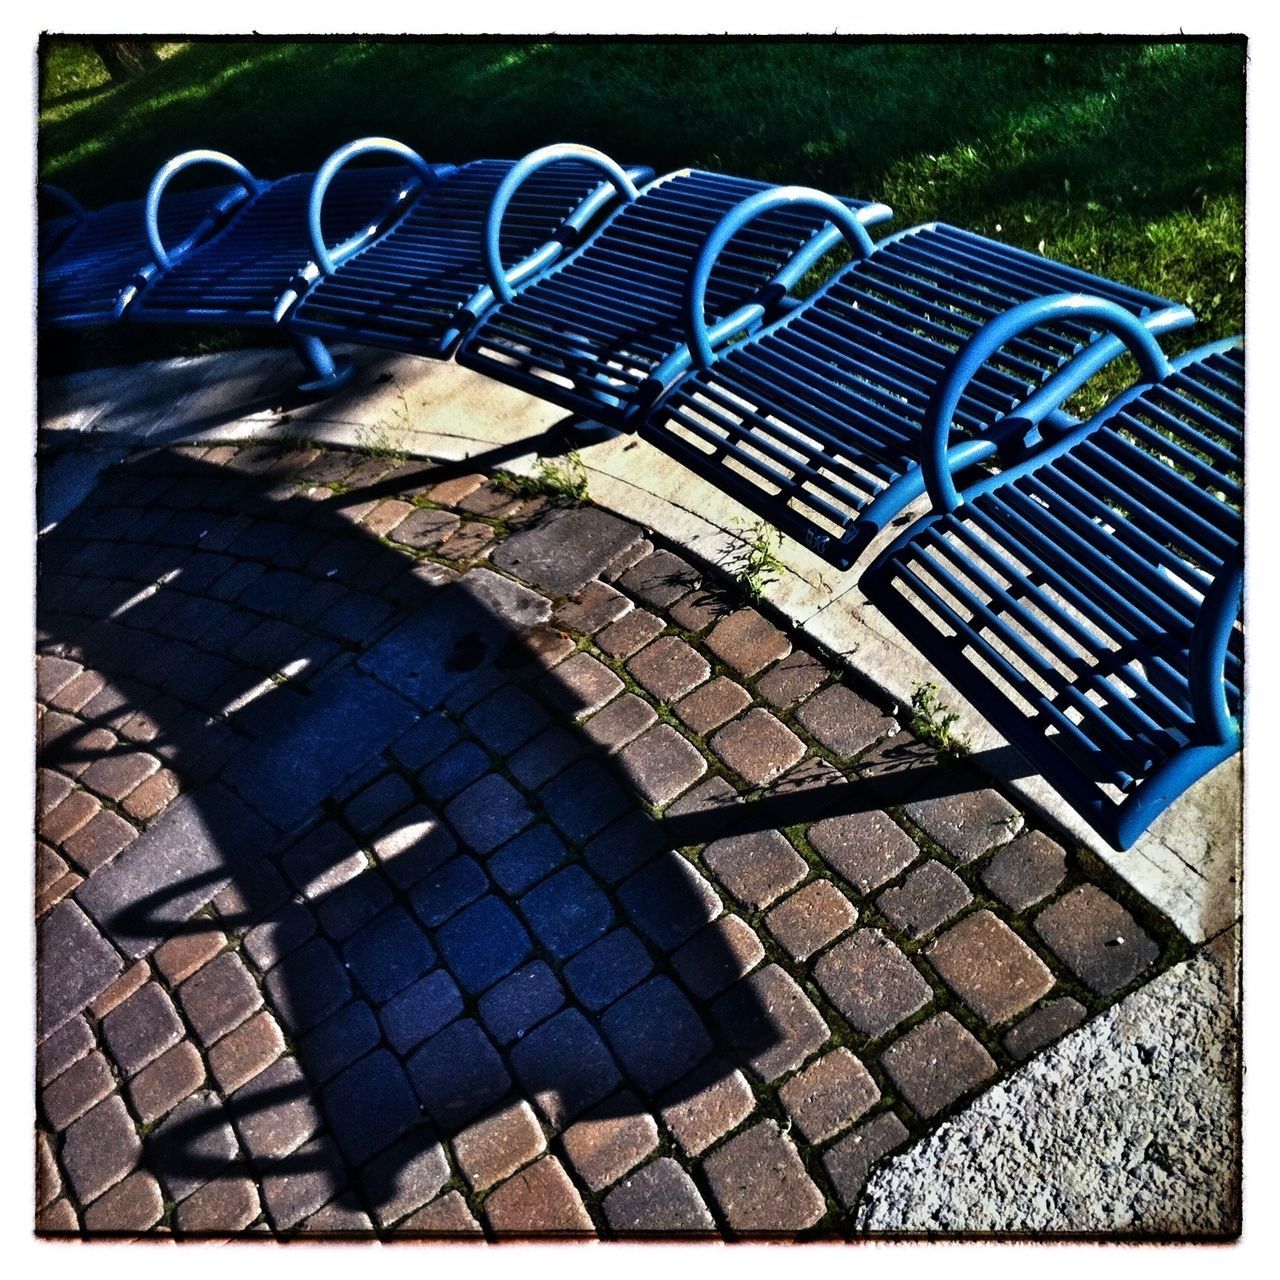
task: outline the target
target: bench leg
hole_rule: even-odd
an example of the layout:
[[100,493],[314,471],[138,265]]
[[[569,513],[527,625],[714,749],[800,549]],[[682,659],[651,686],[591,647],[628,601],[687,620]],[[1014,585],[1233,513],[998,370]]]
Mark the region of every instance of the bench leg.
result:
[[336,392],[349,384],[354,375],[354,364],[349,358],[336,361],[320,339],[312,335],[295,335],[291,337],[295,352],[311,376],[299,384],[298,390],[305,394],[322,394]]

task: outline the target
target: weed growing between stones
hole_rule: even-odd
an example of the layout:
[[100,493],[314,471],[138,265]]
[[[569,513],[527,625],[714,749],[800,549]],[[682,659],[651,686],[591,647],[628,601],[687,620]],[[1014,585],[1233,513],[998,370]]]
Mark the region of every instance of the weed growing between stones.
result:
[[568,507],[581,506],[589,497],[587,471],[577,450],[565,455],[562,465],[551,459],[539,459],[534,475],[522,476],[507,472],[497,472],[493,483],[515,496],[527,498],[545,495],[554,505]]
[[939,699],[937,685],[931,682],[916,682],[912,693],[910,729],[920,739],[933,746],[943,753],[957,759],[962,758],[970,752],[970,744],[966,737],[953,731],[960,716]]

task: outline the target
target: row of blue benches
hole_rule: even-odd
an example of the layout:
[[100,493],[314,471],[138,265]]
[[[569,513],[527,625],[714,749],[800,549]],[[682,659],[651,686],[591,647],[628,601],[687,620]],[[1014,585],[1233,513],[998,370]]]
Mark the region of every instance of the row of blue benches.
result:
[[[933,507],[876,558],[860,579],[867,594],[1108,841],[1127,849],[1176,795],[1239,748],[1242,689],[1243,341],[1215,342],[1170,365],[1154,336],[1194,322],[1187,307],[955,227],[928,223],[873,241],[868,230],[892,216],[884,204],[691,169],[660,176],[585,148],[556,144],[519,160],[430,165],[401,142],[364,138],[336,151],[317,172],[261,182],[228,156],[200,150],[173,159],[158,172],[145,198],[89,213],[52,188],[61,210],[40,223],[40,322],[53,327],[115,321],[284,327],[308,369],[307,392],[337,391],[352,375],[326,345],[339,340],[457,361],[605,424],[637,432],[844,570],[913,501],[927,493]],[[1138,360],[1140,380],[1083,424],[1063,407],[1088,379],[1125,352]],[[232,181],[212,190],[168,192],[173,178],[192,165],[221,165]],[[852,259],[803,297],[814,270],[839,245]],[[351,167],[368,154],[392,158],[392,166]]]

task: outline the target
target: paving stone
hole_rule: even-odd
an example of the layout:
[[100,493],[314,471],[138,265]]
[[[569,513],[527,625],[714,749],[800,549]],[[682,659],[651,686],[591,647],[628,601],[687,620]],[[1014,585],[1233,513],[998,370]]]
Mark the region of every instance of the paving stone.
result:
[[[426,877],[438,872],[455,857],[458,847],[456,841],[436,815],[424,806],[416,806],[403,814],[374,838],[373,847],[381,864],[395,884],[406,889],[416,885]],[[454,866],[454,875],[463,868]],[[429,892],[423,887],[422,894]]]
[[505,540],[494,557],[494,564],[553,596],[564,596],[579,591],[620,555],[641,538],[640,529],[594,506],[579,509],[553,511],[531,528],[515,534]]
[[[246,1150],[256,1163],[277,1162],[311,1138],[321,1126],[321,1117],[314,1103],[310,1086],[294,1058],[279,1058],[273,1065],[260,1072],[229,1097],[229,1108],[237,1131]],[[375,1119],[375,1113],[363,1118],[368,1122]]]
[[361,1057],[377,1044],[381,1036],[379,1027],[368,1006],[361,1001],[352,1001],[322,1022],[300,1040],[298,1050],[300,1057],[312,1079],[324,1082]]
[[509,907],[491,894],[470,906],[446,923],[437,934],[437,942],[449,968],[461,987],[469,993],[478,994],[514,970],[528,958],[532,950],[531,940]]
[[577,1009],[569,1008],[539,1026],[511,1049],[512,1064],[526,1091],[553,1128],[558,1129],[614,1091],[622,1083],[614,1060],[589,1021]]
[[1017,834],[1022,824],[1022,817],[997,791],[969,784],[965,775],[956,774],[957,789],[954,793],[912,801],[906,805],[907,816],[961,865],[975,860],[995,845],[1004,843]]
[[562,662],[542,680],[543,692],[565,716],[581,721],[602,707],[623,689],[624,682],[597,659],[586,653],[580,652]]
[[1044,1047],[1081,1024],[1087,1016],[1087,1009],[1072,997],[1062,997],[1030,1012],[1005,1035],[1003,1043],[1006,1051],[1015,1061],[1024,1061]]
[[660,635],[665,626],[664,621],[647,610],[633,608],[597,633],[594,641],[600,650],[610,656],[619,659],[626,659]]
[[589,1234],[594,1231],[593,1223],[567,1174],[554,1156],[546,1155],[496,1188],[485,1201],[484,1212],[490,1228],[495,1235],[541,1235],[556,1236]]
[[542,1153],[546,1145],[541,1127],[528,1103],[520,1100],[509,1103],[461,1130],[451,1141],[456,1161],[472,1190],[481,1192],[502,1181]]
[[535,935],[558,961],[569,958],[607,931],[614,919],[612,907],[593,879],[580,867],[574,866],[557,873],[521,899],[521,909]]
[[436,969],[414,982],[382,1007],[379,1016],[388,1041],[397,1052],[405,1053],[444,1027],[463,1012],[463,998],[452,978],[443,969]]
[[242,1024],[211,1047],[208,1052],[209,1066],[221,1090],[229,1095],[275,1061],[285,1049],[284,1037],[278,1025],[269,1012],[262,1011]]
[[681,845],[698,844],[714,838],[743,817],[742,797],[724,778],[717,776],[710,778],[687,792],[665,810],[662,819],[671,843]]
[[760,786],[774,779],[801,759],[805,751],[804,743],[789,729],[768,712],[760,708],[754,708],[744,716],[730,723],[715,733],[710,742],[711,749],[725,764],[754,786]]
[[356,830],[368,836],[381,829],[393,818],[407,808],[413,801],[413,794],[404,779],[395,774],[385,774],[372,784],[362,789],[343,805],[344,817]]
[[81,1204],[87,1203],[118,1182],[135,1167],[143,1151],[132,1121],[119,1094],[113,1094],[68,1127],[63,1140],[61,1158],[63,1173]]
[[235,876],[214,897],[211,904],[223,928],[230,932],[238,933],[285,905],[293,896],[289,888],[271,863],[259,858],[237,869]]
[[[53,770],[42,768],[37,768],[37,818],[44,818],[69,796],[76,793],[70,780]],[[92,798],[87,796],[84,798],[92,804]]]
[[86,1230],[92,1232],[117,1233],[146,1231],[160,1221],[164,1211],[163,1197],[159,1185],[150,1173],[139,1171],[128,1176],[86,1209],[84,1219]]
[[431,1238],[442,1237],[482,1238],[483,1229],[472,1216],[462,1196],[457,1191],[450,1191],[401,1223],[398,1229],[398,1234]]
[[751,970],[764,957],[764,948],[755,932],[739,916],[723,915],[699,932],[675,953],[672,959],[673,965],[680,978],[696,997],[706,1000],[718,995]]
[[63,1186],[50,1138],[43,1130],[36,1129],[36,1190],[35,1209],[41,1210],[51,1203],[62,1192]]
[[45,1118],[53,1129],[62,1131],[114,1090],[115,1084],[107,1060],[100,1052],[94,1051],[75,1063],[41,1092],[41,1103]]
[[97,759],[81,774],[80,783],[103,798],[116,802],[120,801],[159,769],[161,763],[155,757],[142,752],[133,751]]
[[237,758],[226,774],[227,780],[258,812],[286,828],[301,820],[357,769],[402,736],[419,716],[415,707],[376,680],[350,668],[322,684],[295,716],[289,717]]
[[790,640],[776,627],[754,609],[748,607],[739,610],[720,620],[709,633],[706,640],[707,647],[728,666],[741,676],[749,678],[761,672],[766,666],[787,656],[791,650]]
[[726,1038],[736,1051],[737,1060],[746,1063],[765,1083],[771,1083],[787,1072],[794,1070],[829,1039],[829,1030],[821,1015],[793,978],[777,965],[768,965],[738,981],[712,1008],[712,1014]]
[[43,816],[39,824],[40,833],[48,842],[61,845],[82,830],[101,810],[101,802],[89,793],[81,791],[73,791]]
[[121,801],[121,808],[130,818],[145,822],[153,818],[177,798],[181,788],[177,775],[168,768],[161,768],[142,782]]
[[174,1224],[182,1234],[201,1235],[229,1235],[241,1231],[257,1218],[261,1210],[256,1187],[248,1178],[231,1176],[216,1179],[199,1188],[177,1206],[174,1212]]
[[672,623],[688,632],[699,633],[733,611],[734,603],[729,593],[713,585],[693,590],[672,605],[669,611]]
[[106,683],[106,677],[98,672],[83,670],[66,683],[55,693],[47,698],[48,705],[60,711],[71,713],[76,712],[100,692]]
[[463,741],[447,751],[419,773],[418,780],[428,795],[437,802],[444,802],[483,776],[490,766],[488,756],[475,744],[469,741]]
[[110,811],[96,813],[80,830],[63,842],[64,852],[86,875],[96,871],[135,841],[138,833],[129,823]]
[[272,1009],[286,1031],[295,1035],[314,1027],[346,1002],[351,995],[351,986],[345,970],[332,947],[321,939],[315,939],[291,953],[265,977],[265,987]]
[[508,756],[550,725],[550,720],[545,710],[528,695],[516,688],[502,687],[478,703],[466,716],[466,724],[474,736],[493,753]]
[[553,822],[570,841],[578,843],[588,840],[632,808],[632,802],[612,776],[596,760],[585,760],[570,767],[539,792],[539,798]]
[[326,1204],[346,1187],[347,1176],[340,1157],[332,1142],[323,1135],[301,1148],[288,1160],[282,1163],[280,1172],[268,1172],[261,1179],[260,1190],[266,1211],[277,1231],[286,1231]]
[[818,880],[803,887],[770,910],[765,921],[772,935],[794,960],[803,961],[855,925],[858,911],[830,881]]
[[225,952],[216,957],[184,982],[177,990],[183,1009],[204,1045],[209,1045],[240,1024],[262,1004],[262,997],[254,980],[236,953]]
[[501,775],[491,774],[466,789],[446,807],[445,816],[463,841],[481,855],[489,853],[506,843],[532,822],[533,816],[522,796]]
[[150,965],[144,960],[136,963],[127,969],[89,1005],[89,1011],[94,1017],[100,1020],[126,1000],[143,986],[152,976]]
[[348,1192],[339,1197],[305,1220],[301,1225],[300,1230],[314,1236],[326,1236],[340,1238],[345,1235],[373,1235],[373,1221],[365,1214],[352,1194]]
[[453,513],[425,507],[416,509],[394,528],[393,540],[420,550],[436,549],[460,527],[460,518]]
[[1097,995],[1107,995],[1125,986],[1156,961],[1160,948],[1137,923],[1127,910],[1095,885],[1085,884],[1073,889],[1039,913],[1034,921],[1036,931],[1062,963]]
[[788,841],[777,830],[766,830],[726,837],[707,846],[702,853],[702,861],[722,885],[740,902],[752,911],[759,911],[804,879],[809,867]]
[[474,1020],[462,1019],[454,1022],[429,1040],[408,1061],[407,1068],[413,1086],[431,1118],[451,1133],[503,1097],[511,1083],[505,1067],[489,1039]]
[[385,912],[354,935],[343,947],[343,958],[348,969],[371,1000],[377,1003],[385,1002],[416,980],[436,963],[436,953],[419,924],[403,909],[397,906]]
[[866,895],[898,875],[920,856],[920,849],[886,813],[874,810],[834,816],[815,823],[808,832],[808,840],[833,870],[851,884],[859,894]]
[[823,1165],[843,1206],[851,1212],[857,1209],[871,1166],[906,1143],[909,1135],[901,1120],[891,1111],[886,1111],[860,1126],[855,1131],[832,1146],[823,1156]]
[[652,960],[638,937],[628,929],[617,929],[597,941],[569,962],[564,969],[564,977],[577,999],[589,1010],[597,1012],[642,981],[652,971]]
[[851,1125],[879,1100],[880,1092],[867,1068],[842,1046],[823,1056],[785,1083],[779,1091],[779,1096],[799,1131],[809,1143],[821,1143]]
[[959,1098],[991,1080],[999,1070],[983,1046],[948,1013],[939,1013],[915,1027],[890,1046],[881,1056],[881,1063],[896,1087],[916,1113],[926,1119],[938,1114]]
[[565,1130],[561,1139],[567,1160],[582,1182],[592,1191],[598,1191],[611,1184],[650,1154],[658,1143],[658,1131],[654,1121],[634,1094],[624,1091],[599,1106]]
[[385,1228],[434,1198],[452,1175],[442,1145],[426,1129],[418,1128],[397,1141],[364,1167],[360,1175],[365,1198],[377,1222]]
[[821,1192],[809,1178],[792,1142],[780,1133],[774,1121],[764,1121],[729,1140],[704,1160],[702,1169],[721,1212],[734,1231],[744,1234],[795,1233],[815,1224],[827,1210]]
[[135,1076],[129,1085],[130,1099],[141,1123],[149,1124],[163,1116],[205,1082],[205,1066],[198,1052],[190,1040],[182,1040]]
[[749,705],[751,698],[744,688],[726,677],[719,676],[680,699],[673,709],[682,722],[699,736],[705,736],[731,719]]
[[654,550],[653,544],[648,538],[642,538],[617,556],[600,575],[601,579],[607,583],[617,583],[627,571],[652,554]]
[[552,618],[557,625],[584,635],[591,635],[629,613],[635,607],[631,599],[611,586],[599,581],[590,581],[556,610]]
[[[77,893],[82,906],[132,959],[140,958],[181,929],[188,918],[223,891],[233,876],[244,880],[264,850],[274,846],[275,838],[262,820],[220,784],[210,784],[180,798],[108,866],[101,867]],[[153,904],[140,911],[139,903]]]
[[965,907],[973,899],[969,889],[956,874],[931,858],[910,872],[901,885],[887,890],[878,897],[877,906],[886,919],[914,940],[934,931]]
[[78,663],[59,657],[48,655],[40,655],[37,660],[36,671],[36,694],[38,699],[46,702],[62,688],[81,673],[83,669]]
[[181,1039],[186,1032],[169,997],[159,985],[153,982],[145,986],[109,1014],[101,1023],[101,1031],[111,1056],[124,1075],[131,1076]]
[[924,1007],[932,998],[932,989],[906,956],[879,930],[861,929],[823,954],[813,967],[813,977],[822,990],[856,1031],[873,1039],[879,1038],[912,1014]]
[[624,1067],[648,1096],[666,1087],[695,1067],[711,1051],[711,1041],[700,1018],[678,987],[664,976],[657,976],[627,994],[609,1008],[601,1020],[602,1030]]
[[349,1067],[324,1088],[324,1106],[334,1138],[352,1164],[359,1164],[381,1151],[412,1127],[420,1119],[421,1107],[399,1062],[387,1050],[379,1049]]
[[63,1198],[56,1201],[36,1214],[35,1225],[36,1234],[42,1237],[77,1234],[81,1228],[74,1208],[67,1199]]
[[756,1099],[743,1075],[721,1059],[713,1058],[703,1064],[665,1093],[660,1110],[662,1121],[687,1156],[694,1157],[740,1124],[755,1110]]
[[777,709],[786,710],[793,706],[819,686],[830,674],[827,668],[811,654],[802,650],[795,651],[784,657],[760,677],[755,687],[758,694]]
[[1024,833],[996,854],[982,872],[982,883],[998,898],[1013,910],[1020,912],[1040,901],[1059,887],[1066,875],[1066,855],[1062,847],[1038,831]]
[[478,521],[464,523],[459,530],[442,544],[438,554],[455,561],[479,560],[486,558],[492,549],[489,545],[496,537],[496,531],[490,526]]
[[715,1223],[691,1178],[673,1159],[661,1157],[625,1179],[607,1195],[602,1206],[607,1222],[621,1236],[651,1234],[674,1235],[714,1233]]
[[1004,1023],[1029,1008],[1051,989],[1055,979],[1045,964],[1003,921],[985,909],[966,917],[944,932],[925,951],[926,958],[949,988],[989,1025]]
[[501,1044],[506,1045],[521,1038],[535,1026],[559,1010],[565,1003],[564,991],[550,968],[539,959],[520,969],[489,990],[479,1002],[479,1014],[490,1034]]
[[706,659],[684,641],[674,636],[663,636],[655,640],[628,662],[628,670],[636,681],[663,703],[673,703],[707,680],[710,674],[710,666]]
[[405,768],[416,771],[426,766],[459,741],[460,733],[453,721],[438,713],[426,715],[392,745],[391,752]]
[[290,952],[314,936],[316,929],[315,917],[309,909],[297,903],[289,903],[249,930],[243,937],[243,950],[260,970],[268,970]]
[[316,900],[314,904],[318,920],[323,931],[336,941],[344,941],[381,912],[392,900],[392,894],[382,876],[363,874],[363,866],[362,873]]
[[571,636],[547,624],[541,624],[530,629],[527,633],[512,640],[498,657],[498,665],[517,679],[532,679],[558,665],[576,650],[576,644]]
[[649,730],[622,750],[617,757],[620,769],[628,780],[648,803],[659,806],[667,804],[704,774],[707,768],[706,759],[676,730],[665,722]]
[[847,758],[855,756],[886,734],[896,732],[896,721],[843,684],[831,684],[802,703],[797,713],[797,719],[821,744],[840,757]]
[[490,856],[487,865],[489,873],[501,888],[508,893],[519,894],[562,865],[569,858],[569,851],[560,839],[544,823],[528,830]]
[[513,777],[526,788],[536,789],[548,782],[581,757],[584,748],[577,736],[557,726],[544,732],[508,759],[507,766]]
[[659,857],[624,882],[618,889],[618,899],[637,927],[663,951],[672,951],[705,925],[723,913],[721,901],[712,888],[687,859],[672,851]]
[[667,844],[661,826],[646,814],[638,810],[632,810],[595,837],[584,849],[584,858],[594,873],[607,883],[616,884],[649,863]]
[[446,480],[435,484],[427,491],[426,496],[432,501],[445,506],[455,506],[477,490],[486,481],[482,474],[471,474]]
[[654,609],[665,610],[700,585],[700,575],[687,561],[668,551],[658,551],[633,564],[617,581],[620,587]]
[[63,1024],[60,1029],[40,1042],[37,1047],[37,1082],[42,1086],[47,1084],[92,1050],[96,1043],[93,1032],[84,1017],[75,1017]]
[[650,704],[630,693],[624,693],[583,723],[583,732],[590,741],[611,754],[625,746],[657,721],[657,713]]

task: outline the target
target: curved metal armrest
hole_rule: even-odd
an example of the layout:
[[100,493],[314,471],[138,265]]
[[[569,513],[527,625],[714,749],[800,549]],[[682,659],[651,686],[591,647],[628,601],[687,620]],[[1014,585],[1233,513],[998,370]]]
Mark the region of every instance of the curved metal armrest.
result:
[[496,298],[506,303],[514,297],[513,284],[523,277],[516,274],[519,267],[508,273],[503,269],[500,246],[501,226],[507,208],[520,186],[536,172],[553,163],[568,160],[584,161],[602,170],[619,193],[628,201],[635,200],[639,193],[632,179],[619,164],[603,152],[584,146],[563,143],[549,145],[528,154],[513,166],[495,192],[487,214],[484,233],[485,267],[489,284]]
[[145,208],[145,224],[148,241],[157,264],[166,269],[173,265],[173,258],[167,250],[161,237],[158,220],[160,201],[171,180],[181,171],[200,163],[209,163],[228,169],[245,185],[248,194],[255,194],[266,185],[254,178],[247,168],[233,158],[223,153],[210,150],[192,150],[170,159],[155,175],[148,190]]
[[714,362],[714,344],[740,326],[727,327],[723,322],[708,330],[705,311],[706,292],[714,265],[732,238],[754,220],[777,208],[807,208],[823,214],[851,244],[856,257],[868,257],[874,250],[869,234],[853,212],[833,196],[812,188],[785,186],[760,192],[740,202],[723,217],[704,241],[690,279],[686,301],[686,321],[689,344],[697,367],[707,368]]
[[41,183],[39,187],[40,194],[47,196],[62,204],[71,215],[78,221],[82,221],[88,217],[88,213],[78,201],[61,187],[47,183]]
[[1229,644],[1242,601],[1243,562],[1235,561],[1223,566],[1202,600],[1195,622],[1190,653],[1189,688],[1197,728],[1207,741],[1216,744],[1228,742],[1237,730],[1227,702],[1224,672]]
[[[1056,294],[1023,303],[987,322],[955,355],[945,377],[935,391],[922,427],[920,460],[927,491],[935,510],[948,511],[960,504],[947,457],[951,425],[957,407],[970,381],[1003,345],[1028,330],[1056,321],[1086,319],[1112,334],[1135,356],[1147,381],[1159,382],[1173,369],[1155,339],[1138,318],[1115,303],[1081,294]],[[1103,362],[1087,348],[1007,416],[1033,424],[1048,415],[1095,373]],[[1109,344],[1101,350],[1108,360],[1122,348]]]
[[430,165],[413,149],[394,139],[373,136],[355,140],[341,147],[331,154],[318,171],[312,185],[308,208],[308,221],[314,259],[322,273],[329,274],[336,269],[337,264],[322,232],[322,211],[324,198],[334,178],[343,167],[356,157],[371,153],[384,153],[396,156],[408,162],[428,185],[436,178]]

